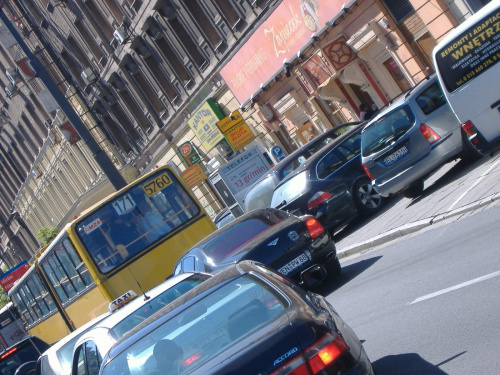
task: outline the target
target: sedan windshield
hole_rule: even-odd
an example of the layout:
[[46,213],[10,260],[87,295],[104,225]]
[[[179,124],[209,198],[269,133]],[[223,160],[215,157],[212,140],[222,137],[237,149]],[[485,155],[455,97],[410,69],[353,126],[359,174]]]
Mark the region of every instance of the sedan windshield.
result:
[[408,131],[411,129],[415,122],[415,117],[409,106],[403,106],[391,112],[368,125],[362,132],[362,156],[366,157],[384,149],[396,141]]

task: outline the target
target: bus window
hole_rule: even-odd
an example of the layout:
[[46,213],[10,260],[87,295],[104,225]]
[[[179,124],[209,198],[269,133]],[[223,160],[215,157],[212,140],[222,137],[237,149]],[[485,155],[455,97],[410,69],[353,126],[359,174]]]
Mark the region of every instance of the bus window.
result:
[[28,324],[31,324],[56,310],[55,303],[42,282],[39,275],[35,272],[27,278],[12,297],[21,310],[21,312]]
[[101,273],[108,273],[119,267],[135,255],[141,253],[151,245],[163,240],[169,234],[185,224],[200,213],[200,209],[198,205],[185,190],[181,184],[172,178],[167,171],[163,171],[132,187],[112,200],[103,205],[77,224],[77,232],[84,245]]
[[50,250],[41,262],[41,266],[44,271],[62,303],[65,303],[78,294],[82,292],[89,286],[94,284],[88,273],[88,269],[82,265],[81,261],[77,255],[73,246],[67,237],[63,237],[59,242],[52,246]]

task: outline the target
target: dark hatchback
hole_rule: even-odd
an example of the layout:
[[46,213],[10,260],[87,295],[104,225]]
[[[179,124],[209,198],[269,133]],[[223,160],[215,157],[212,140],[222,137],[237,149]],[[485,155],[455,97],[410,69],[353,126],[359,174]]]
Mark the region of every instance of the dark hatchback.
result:
[[244,208],[245,212],[249,212],[254,209],[270,207],[272,197],[274,189],[278,184],[282,180],[289,174],[296,169],[319,150],[326,145],[330,144],[334,139],[351,130],[360,126],[363,122],[349,122],[337,126],[322,133],[292,153],[277,164],[251,186],[247,191],[244,198]]
[[306,287],[311,287],[326,279],[328,275],[333,276],[340,273],[341,267],[336,254],[336,247],[330,235],[316,219],[310,216],[298,217],[280,210],[268,208],[254,210],[249,213],[245,214],[211,234],[194,246],[181,257],[174,268],[174,276],[183,272],[198,271],[202,272],[215,273],[227,266],[242,260],[254,260],[262,263],[293,279],[298,283]]
[[36,364],[38,357],[50,347],[50,345],[38,337],[32,336],[28,336],[1,352],[0,353],[0,375],[22,375],[35,374]]
[[324,297],[304,290],[263,265],[252,261],[244,261],[229,267],[185,294],[143,322],[114,345],[103,359],[100,371],[100,375],[136,375],[233,374],[244,375],[267,374],[275,375],[294,374],[344,374],[373,375],[374,371],[362,344],[352,329],[342,319]]
[[361,164],[361,126],[351,130],[339,137],[312,156],[296,170],[288,176],[275,188],[270,206],[281,209],[297,215],[309,214],[315,217],[326,227],[331,230],[342,223],[347,222],[358,216],[358,214],[367,215],[375,213],[382,207],[383,201],[381,196],[373,189],[372,185]]

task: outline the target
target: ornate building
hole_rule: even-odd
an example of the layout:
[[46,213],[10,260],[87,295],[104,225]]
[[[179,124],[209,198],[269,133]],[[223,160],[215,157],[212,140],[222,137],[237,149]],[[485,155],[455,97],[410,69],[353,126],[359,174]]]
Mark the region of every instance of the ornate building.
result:
[[[191,144],[208,176],[190,187],[211,215],[227,205],[239,213],[238,205],[227,186],[214,176],[218,166],[240,150],[224,135],[217,136],[217,143],[207,144],[196,131],[196,122],[206,111],[205,106],[216,107],[217,119],[242,116],[252,136],[264,151],[277,144],[288,153],[307,141],[308,137],[344,121],[357,119],[359,103],[381,106],[391,98],[414,84],[431,71],[430,50],[448,31],[487,1],[477,0],[246,0],[5,0],[1,10],[14,24],[28,47],[64,96],[112,165],[129,181],[161,163],[169,163],[181,173],[189,166],[179,146]],[[80,137],[36,72],[32,71],[29,59],[5,28],[0,27],[0,79],[4,88],[0,117],[0,190],[1,260],[9,266],[31,258],[41,246],[35,235],[41,228],[54,225],[60,228],[80,212],[114,190],[85,140]],[[300,26],[306,40],[284,59],[280,54],[278,68],[269,64],[272,47],[253,56],[245,53],[259,32],[282,29],[274,41],[289,46],[300,39],[297,31]],[[329,19],[314,26],[315,3],[328,10]],[[287,23],[277,18],[288,11],[293,13]],[[310,11],[308,21],[300,7]],[[260,64],[265,68],[262,75],[257,76]],[[234,76],[227,72],[233,66]]]

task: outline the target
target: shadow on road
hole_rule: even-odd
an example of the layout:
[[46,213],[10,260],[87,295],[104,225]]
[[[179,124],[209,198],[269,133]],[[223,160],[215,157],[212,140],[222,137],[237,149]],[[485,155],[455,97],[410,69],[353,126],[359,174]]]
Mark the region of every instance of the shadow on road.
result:
[[415,353],[410,353],[395,355],[390,355],[373,362],[373,367],[377,374],[378,375],[408,375],[415,374],[422,375],[420,374],[431,375],[446,375],[447,373],[440,369],[439,366],[452,360],[464,354],[466,352],[462,352],[436,365],[434,365],[426,361],[419,355]]
[[424,199],[428,196],[434,193],[439,190],[445,186],[450,184],[462,178],[468,174],[471,170],[477,168],[481,164],[487,164],[490,160],[487,158],[483,158],[475,161],[467,160],[461,160],[457,163],[448,171],[442,176],[435,181],[432,185],[428,186],[426,184],[424,192],[418,197],[410,201],[407,207],[409,207]]
[[339,276],[324,283],[314,289],[314,292],[326,296],[330,294],[334,291],[355,278],[366,270],[378,261],[383,256],[377,256],[372,258],[360,261],[343,267],[340,275]]
[[[384,204],[382,208],[376,213],[370,216],[359,216],[354,219],[347,225],[335,231],[335,234],[333,234],[333,238],[336,243],[347,237],[358,230],[371,221],[375,221],[378,217],[382,215],[402,199],[406,199],[400,195],[393,197],[384,199]],[[360,239],[361,242],[364,239]]]

